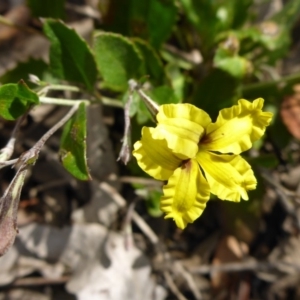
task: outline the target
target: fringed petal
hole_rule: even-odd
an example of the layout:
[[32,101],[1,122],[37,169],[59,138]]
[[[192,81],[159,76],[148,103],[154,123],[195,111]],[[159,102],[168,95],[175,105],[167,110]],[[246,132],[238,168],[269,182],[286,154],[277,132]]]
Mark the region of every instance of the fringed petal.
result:
[[181,160],[177,158],[167,146],[166,140],[159,140],[153,139],[152,134],[155,129],[153,128],[143,127],[142,132],[142,139],[134,144],[134,148],[133,155],[137,160],[138,165],[148,174],[156,179],[161,180],[167,180],[173,173],[176,168],[181,165]]
[[181,159],[194,158],[198,150],[198,144],[205,131],[205,128],[211,123],[211,119],[207,113],[191,104],[168,104],[160,106],[157,116],[158,124],[156,128],[158,136],[154,135],[153,137],[158,138],[164,137],[167,141],[168,147]]
[[206,133],[200,143],[202,148],[207,150],[216,151],[223,153],[228,153],[239,154],[242,152],[251,148],[253,142],[261,138],[270,122],[273,114],[269,112],[263,112],[262,109],[264,101],[261,97],[252,102],[242,99],[238,101],[238,105],[235,105],[230,108],[222,109],[220,112],[216,122],[208,125]]
[[255,189],[257,182],[250,165],[239,155],[219,155],[202,150],[198,153],[196,158],[204,172],[210,187],[211,193],[214,194],[223,200],[228,200],[236,202],[239,202],[241,197],[245,200],[248,200],[248,196],[247,191]]
[[201,172],[198,164],[196,160],[189,160],[182,165],[181,167],[177,168],[169,180],[167,185],[164,186],[163,191],[164,194],[161,199],[161,210],[166,213],[165,218],[173,218],[178,228],[184,229],[188,223],[191,223],[201,215],[209,198],[210,192],[208,184]]

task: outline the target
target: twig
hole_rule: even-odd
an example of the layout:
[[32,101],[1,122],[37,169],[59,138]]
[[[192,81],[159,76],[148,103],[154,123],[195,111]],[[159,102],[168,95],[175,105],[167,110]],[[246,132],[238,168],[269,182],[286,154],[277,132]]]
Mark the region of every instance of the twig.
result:
[[51,104],[67,106],[73,106],[78,103],[80,102],[84,102],[87,105],[91,104],[89,100],[81,99],[62,99],[58,98],[44,97],[39,97],[40,102],[44,104]]
[[123,223],[123,230],[125,233],[126,234],[125,239],[125,248],[128,249],[129,249],[130,246],[133,245],[133,239],[131,222],[133,218],[133,214],[135,207],[136,201],[132,201],[129,205],[128,209],[127,210],[126,216]]
[[13,153],[17,136],[22,122],[26,117],[27,115],[27,113],[26,113],[20,117],[17,122],[14,128],[10,138],[5,147],[0,150],[0,168],[4,166],[11,165],[14,160],[8,161],[11,157]]
[[[51,90],[63,91],[80,92],[80,88],[76,87],[77,86],[59,85],[48,85],[39,90],[38,94],[40,97],[39,99],[41,103],[48,104],[71,106],[75,104],[75,103],[79,101],[84,102],[88,105],[96,101],[84,99],[65,99],[46,97],[46,94]],[[95,94],[96,98],[101,101],[104,105],[119,108],[123,108],[124,106],[121,100],[111,98],[103,96],[97,93]]]
[[[127,214],[127,218],[132,217],[132,219],[135,223],[150,241],[154,245],[159,245],[159,238],[150,227],[139,214],[138,214],[133,210],[134,204],[129,207],[130,212]],[[180,261],[175,262],[176,265],[175,272],[180,273],[187,283],[195,297],[198,300],[202,299],[200,291],[198,290],[195,281],[190,273],[182,265]],[[111,186],[105,182],[100,183],[101,190],[102,189],[111,196],[115,203],[121,207],[125,207],[127,202],[118,192],[118,191]],[[168,285],[173,293],[180,299],[186,299],[181,293],[178,289],[173,280],[169,272],[170,271],[164,271],[164,276]],[[169,253],[165,250],[164,255],[165,260],[171,261],[171,257]],[[172,266],[175,264],[172,261]]]
[[130,110],[133,100],[133,94],[134,88],[130,87],[129,96],[124,108],[124,121],[125,125],[124,128],[124,132],[122,140],[122,145],[117,161],[121,160],[126,166],[129,161],[130,161],[131,157],[131,146],[132,148],[131,139],[131,127]]
[[296,210],[295,209],[295,202],[292,202],[290,198],[289,197],[297,198],[296,197],[296,195],[291,192],[287,191],[273,175],[268,171],[262,168],[260,168],[261,174],[264,179],[274,188],[282,205],[288,214],[289,214],[293,217],[295,224],[299,230],[300,228],[300,220]]
[[109,98],[110,97],[101,96],[101,98],[100,98],[103,104],[104,105],[118,108],[122,108],[123,110],[124,106],[122,102],[121,101],[121,100]]
[[20,287],[28,287],[50,285],[57,285],[64,284],[70,280],[70,277],[68,276],[61,276],[63,277],[55,278],[35,277],[28,277],[16,279],[15,281],[7,286],[7,288],[10,288],[15,287],[13,288]]
[[201,266],[188,268],[189,271],[194,274],[200,274],[204,275],[209,274],[215,272],[224,272],[228,273],[233,272],[256,271],[270,271],[276,269],[282,270],[282,266],[288,266],[298,271],[300,270],[300,265],[295,264],[291,264],[283,262],[266,262],[256,261],[252,260],[245,260],[247,261],[228,263],[220,265],[203,265]]
[[6,161],[0,162],[0,169],[6,166],[13,165],[17,164],[15,163],[20,159],[16,158],[18,159],[14,159]]
[[36,197],[39,192],[47,190],[51,188],[54,188],[62,186],[69,184],[70,180],[69,177],[68,179],[64,179],[52,180],[54,181],[44,183],[37,186],[31,189],[30,188],[29,194],[31,198],[32,198]]
[[19,29],[18,30],[27,32],[32,34],[36,34],[44,36],[43,33],[30,27],[22,25],[19,25],[0,15],[0,24],[15,28]]
[[201,292],[197,286],[197,285],[191,273],[188,271],[186,269],[179,261],[176,261],[174,265],[175,268],[177,272],[181,273],[184,278],[186,281],[189,287],[197,300],[201,300],[203,298]]
[[120,180],[122,183],[139,184],[149,186],[156,186],[160,187],[164,184],[162,183],[164,182],[153,179],[140,177],[128,176],[122,176],[121,175]]
[[168,44],[164,44],[163,47],[163,49],[169,52],[174,55],[175,55],[188,62],[194,65],[198,65],[202,63],[203,62],[203,58],[199,50],[197,49],[195,49],[190,52],[185,52],[177,48],[172,45]]
[[128,83],[131,90],[135,90],[139,94],[147,108],[154,120],[156,120],[156,116],[159,110],[159,105],[155,102],[148,96],[145,94],[141,88],[141,86],[135,81],[136,80],[130,79]]
[[105,105],[118,108],[124,108],[124,106],[121,100],[111,98],[101,95],[99,91],[97,90],[95,90],[94,93],[93,93],[96,99]]
[[158,236],[157,236],[147,223],[145,222],[143,218],[142,218],[134,211],[132,215],[133,220],[140,229],[148,238],[153,245],[154,245],[158,244],[159,240]]
[[260,171],[263,178],[272,186],[277,189],[281,192],[287,196],[291,197],[295,197],[296,196],[295,192],[290,191],[281,185],[280,183],[271,172],[263,168],[260,168]]
[[269,81],[255,83],[251,84],[243,85],[242,88],[242,92],[243,94],[251,92],[257,90],[259,90],[272,87],[280,86],[281,83],[285,83],[286,85],[290,83],[295,82],[298,80],[299,80],[300,75],[299,71],[298,73],[292,74],[281,78],[277,80],[273,80]]
[[78,108],[80,103],[74,105],[64,117],[42,136],[34,146],[25,152],[21,155],[16,163],[19,167],[14,177],[5,191],[3,195],[0,199],[0,229],[1,233],[0,246],[0,256],[4,255],[13,243],[18,232],[17,225],[17,211],[20,199],[21,192],[27,172],[30,166],[34,165],[39,156],[41,150],[45,143],[53,133],[66,123],[66,122],[75,112]]
[[[46,96],[47,93],[51,90],[61,91],[65,91],[80,92],[80,90],[79,88],[75,86],[61,85],[53,85],[49,84],[51,85],[47,85],[40,89],[37,94],[42,97],[42,96]],[[31,76],[33,76],[32,74]],[[31,81],[33,81],[32,79]],[[38,84],[37,82],[36,84]]]
[[177,287],[173,280],[173,279],[169,271],[164,271],[163,274],[166,281],[169,287],[172,292],[177,298],[177,299],[182,300],[188,300],[180,291]]
[[[132,213],[132,218],[133,220],[140,229],[151,242],[151,243],[156,244],[160,241],[159,240],[157,236],[148,224],[135,212]],[[127,203],[125,199],[119,194],[117,190],[107,183],[106,182],[102,182],[101,184],[100,182],[100,188],[110,195],[115,202],[119,207],[125,207]]]
[[31,148],[35,150],[39,149],[40,150],[47,140],[62,126],[68,121],[77,110],[81,102],[82,101],[79,101],[75,104],[75,106],[73,102],[73,106],[62,119],[58,121],[55,125],[46,132],[40,139],[40,140]]

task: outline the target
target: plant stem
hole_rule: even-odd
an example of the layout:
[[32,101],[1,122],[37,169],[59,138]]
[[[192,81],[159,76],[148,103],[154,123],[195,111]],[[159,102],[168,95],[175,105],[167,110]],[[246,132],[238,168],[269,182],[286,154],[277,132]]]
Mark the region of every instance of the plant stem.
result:
[[64,99],[58,98],[44,97],[40,97],[39,99],[41,103],[46,104],[62,105],[65,106],[72,106],[80,102],[84,102],[87,105],[91,104],[90,103],[90,101],[85,99]]
[[[66,99],[58,98],[44,97],[40,97],[39,99],[41,103],[46,104],[50,104],[66,106],[72,106],[77,103],[80,102],[84,102],[87,106],[96,101],[93,101],[85,99]],[[123,108],[123,103],[119,100],[106,97],[104,97],[102,96],[100,100],[101,100],[104,105],[109,106],[121,108]]]
[[296,73],[279,79],[265,82],[260,82],[243,86],[242,87],[243,92],[249,92],[262,89],[269,87],[272,87],[273,85],[277,85],[281,83],[284,84],[290,83],[292,82],[300,79],[300,73]]
[[113,99],[108,97],[101,96],[100,100],[101,100],[104,105],[109,106],[121,108],[124,108],[124,104],[120,101],[122,100]]

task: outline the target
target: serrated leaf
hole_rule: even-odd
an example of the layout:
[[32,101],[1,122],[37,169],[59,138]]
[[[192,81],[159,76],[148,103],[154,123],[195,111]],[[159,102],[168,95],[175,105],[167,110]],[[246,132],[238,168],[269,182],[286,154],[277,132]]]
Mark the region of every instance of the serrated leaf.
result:
[[145,41],[141,39],[137,38],[133,39],[133,40],[135,44],[138,48],[143,57],[144,61],[144,70],[142,70],[142,75],[149,75],[150,77],[150,81],[152,81],[157,84],[162,84],[165,78],[165,73],[162,62],[155,50]]
[[50,51],[50,66],[53,74],[59,78],[84,84],[88,90],[92,90],[97,78],[97,70],[95,60],[93,55],[87,44],[74,30],[67,27],[66,25],[59,21],[51,20],[46,20],[43,27],[46,35],[49,39],[51,44]]
[[94,48],[96,61],[101,75],[102,75],[104,81],[103,86],[117,91],[125,91],[128,87],[128,79],[135,78],[139,75],[140,68],[142,64],[142,59],[141,55],[133,42],[120,35],[111,33],[99,33],[95,35],[94,42]]
[[27,111],[30,107],[39,103],[39,99],[36,93],[30,90],[22,79],[18,84],[6,84],[0,87],[0,114],[4,119],[11,120],[15,120]]
[[66,169],[69,172],[75,177],[81,180],[87,180],[91,179],[88,169],[87,165],[86,150],[86,111],[85,104],[81,103],[75,115],[68,122],[65,126],[61,138],[60,155],[63,165]]
[[64,16],[64,11],[65,1],[63,0],[42,0],[44,1],[38,0],[28,0],[28,5],[30,8],[33,16],[37,17],[41,17],[48,18],[46,17],[57,18],[63,18]]

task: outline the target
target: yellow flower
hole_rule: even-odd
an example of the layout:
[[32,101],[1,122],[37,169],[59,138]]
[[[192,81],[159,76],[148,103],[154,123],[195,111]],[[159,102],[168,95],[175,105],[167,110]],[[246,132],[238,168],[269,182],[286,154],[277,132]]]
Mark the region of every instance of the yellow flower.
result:
[[161,199],[161,210],[166,213],[165,218],[173,218],[177,226],[182,229],[186,227],[187,223],[191,223],[202,214],[211,193],[223,200],[239,202],[241,198],[248,201],[247,191],[255,189],[257,182],[251,167],[239,154],[251,148],[253,142],[259,139],[264,133],[272,118],[272,113],[262,111],[264,99],[259,98],[252,102],[243,99],[238,101],[237,105],[221,110],[215,123],[212,123],[211,119],[206,112],[190,104],[169,104],[160,106],[157,116],[157,124],[155,128],[143,127],[141,140],[135,143],[133,153],[140,167],[151,176],[159,180],[169,181],[163,188],[163,195]]

